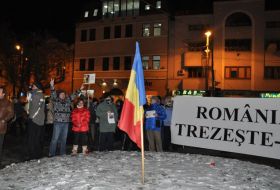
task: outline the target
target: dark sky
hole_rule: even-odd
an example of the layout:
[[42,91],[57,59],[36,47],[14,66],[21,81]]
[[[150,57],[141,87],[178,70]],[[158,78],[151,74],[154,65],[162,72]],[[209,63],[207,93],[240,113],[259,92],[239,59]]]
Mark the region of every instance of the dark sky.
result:
[[12,30],[16,32],[17,36],[21,36],[29,33],[34,31],[38,32],[46,30],[56,37],[63,41],[68,42],[73,42],[74,34],[74,29],[75,23],[79,17],[81,10],[82,6],[91,0],[39,0],[35,1],[23,0],[10,0],[0,6],[0,16],[1,22],[5,22],[10,24]]
[[[70,43],[73,43],[74,39],[75,23],[79,18],[81,14],[82,7],[83,7],[90,2],[97,0],[38,0],[34,1],[26,0],[8,0],[0,5],[0,21],[3,22],[4,21],[10,24],[12,30],[16,32],[18,38],[23,35],[28,34],[33,31],[40,32],[46,30],[51,34],[59,39],[59,40]],[[189,8],[197,10],[205,9],[207,12],[212,6],[212,0],[169,0],[169,5],[171,6],[176,5],[173,7],[182,7],[181,5],[187,3]],[[270,8],[279,8],[280,0],[267,0]]]

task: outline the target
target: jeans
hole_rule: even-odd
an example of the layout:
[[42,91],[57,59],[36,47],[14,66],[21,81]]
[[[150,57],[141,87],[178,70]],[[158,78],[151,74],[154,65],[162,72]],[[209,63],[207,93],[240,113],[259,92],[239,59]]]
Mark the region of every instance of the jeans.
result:
[[65,122],[54,122],[53,128],[53,132],[52,139],[50,145],[49,157],[50,156],[55,156],[56,154],[56,150],[58,142],[60,143],[60,155],[62,155],[66,154],[66,144],[68,132],[68,127],[69,123]]

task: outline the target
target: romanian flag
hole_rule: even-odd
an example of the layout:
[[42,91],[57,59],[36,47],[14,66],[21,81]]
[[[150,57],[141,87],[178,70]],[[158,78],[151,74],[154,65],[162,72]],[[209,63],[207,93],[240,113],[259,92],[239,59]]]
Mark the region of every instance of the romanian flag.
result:
[[119,123],[119,128],[127,133],[131,140],[136,143],[139,148],[141,148],[141,125],[143,122],[143,116],[144,112],[143,105],[146,104],[146,99],[144,82],[143,67],[139,48],[139,44],[140,43],[136,42],[136,48],[134,60],[130,76],[130,78],[123,107]]

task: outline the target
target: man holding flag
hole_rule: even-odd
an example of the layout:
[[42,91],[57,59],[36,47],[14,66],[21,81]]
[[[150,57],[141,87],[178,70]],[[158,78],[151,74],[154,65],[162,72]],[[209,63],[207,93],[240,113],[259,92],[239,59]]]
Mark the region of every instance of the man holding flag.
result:
[[136,143],[139,148],[141,148],[142,154],[142,183],[144,183],[144,157],[143,126],[143,119],[144,109],[143,107],[146,103],[146,99],[144,81],[143,67],[139,48],[139,44],[140,43],[136,42],[136,48],[134,60],[130,76],[130,78],[123,107],[119,123],[119,128],[128,134],[131,140]]

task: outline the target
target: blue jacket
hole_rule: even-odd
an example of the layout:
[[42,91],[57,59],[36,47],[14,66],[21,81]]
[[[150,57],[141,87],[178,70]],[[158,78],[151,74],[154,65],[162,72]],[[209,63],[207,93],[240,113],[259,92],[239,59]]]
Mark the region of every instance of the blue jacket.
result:
[[165,109],[166,115],[167,116],[164,121],[164,126],[171,126],[172,113],[173,109],[172,107],[167,107],[166,105]]
[[[158,104],[151,104],[145,111],[145,126],[146,130],[160,131],[161,123],[166,117],[165,109],[160,105]],[[149,116],[149,112],[150,114],[151,112],[155,112],[157,116],[158,117]]]

